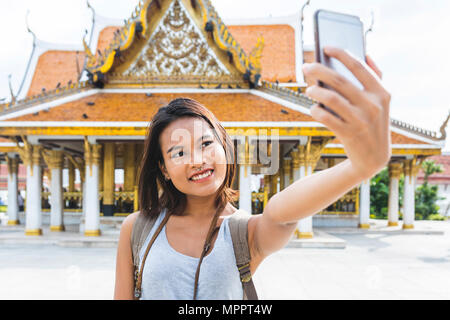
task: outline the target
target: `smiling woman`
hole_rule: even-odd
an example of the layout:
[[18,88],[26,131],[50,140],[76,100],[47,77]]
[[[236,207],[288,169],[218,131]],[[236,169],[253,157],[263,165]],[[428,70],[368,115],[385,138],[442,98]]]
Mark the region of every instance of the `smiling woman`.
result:
[[[233,245],[227,220],[237,209],[230,204],[237,200],[238,192],[231,188],[236,168],[234,146],[232,141],[220,123],[210,111],[195,100],[184,98],[177,98],[158,110],[151,122],[146,139],[139,177],[139,202],[140,212],[131,215],[123,222],[118,249],[115,298],[133,298],[137,278],[139,295],[143,299],[190,299],[193,290],[195,299],[242,299],[243,291],[235,258]],[[139,267],[135,264],[130,249],[130,239],[133,230],[140,227],[135,225],[151,220],[159,228],[155,231],[151,227],[142,246],[146,251],[139,250]],[[171,281],[175,273],[179,277],[177,282]],[[205,259],[201,275],[199,270],[204,257]],[[152,248],[149,260],[145,260],[150,248]],[[223,275],[218,278],[214,275],[218,272]]]
[[[212,208],[218,207],[223,210],[228,201],[234,201],[237,193],[231,186],[236,167],[234,159],[234,152],[233,143],[223,127],[212,113],[195,100],[180,98],[174,100],[164,107],[160,108],[152,121],[144,149],[139,182],[139,205],[142,212],[151,216],[159,214],[163,208],[167,208],[174,215],[185,215],[200,210],[202,215],[211,212]],[[205,173],[206,170],[213,170],[210,179],[196,180],[199,174]],[[197,199],[202,199],[200,208],[195,204]],[[205,203],[205,196],[209,196],[209,202]],[[161,197],[158,197],[158,192],[162,192]]]

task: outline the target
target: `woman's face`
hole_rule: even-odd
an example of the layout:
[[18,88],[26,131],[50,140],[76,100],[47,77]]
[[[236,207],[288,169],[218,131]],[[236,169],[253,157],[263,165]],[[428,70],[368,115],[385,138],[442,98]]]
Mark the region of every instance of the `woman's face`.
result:
[[[225,152],[220,141],[218,141],[209,125],[204,119],[189,117],[183,117],[173,122],[163,130],[159,138],[164,164],[159,164],[160,169],[165,177],[170,179],[176,188],[181,192],[187,195],[206,196],[214,194],[222,184],[225,178],[227,165]],[[195,174],[206,169],[208,175],[202,179],[197,180]]]

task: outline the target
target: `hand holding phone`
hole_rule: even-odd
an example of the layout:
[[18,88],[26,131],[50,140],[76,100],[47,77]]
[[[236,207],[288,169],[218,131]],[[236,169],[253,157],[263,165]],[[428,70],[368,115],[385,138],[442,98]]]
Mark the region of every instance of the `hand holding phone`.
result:
[[391,155],[391,140],[389,127],[390,121],[389,115],[390,95],[380,81],[381,73],[372,60],[366,59],[362,24],[359,18],[329,11],[319,10],[315,15],[316,45],[316,63],[307,64],[303,66],[304,75],[311,80],[316,80],[318,84],[310,86],[306,91],[306,95],[320,103],[311,107],[311,117],[322,123],[332,131],[344,146],[345,152],[350,162],[351,173],[363,179],[371,177],[383,168],[389,160]]

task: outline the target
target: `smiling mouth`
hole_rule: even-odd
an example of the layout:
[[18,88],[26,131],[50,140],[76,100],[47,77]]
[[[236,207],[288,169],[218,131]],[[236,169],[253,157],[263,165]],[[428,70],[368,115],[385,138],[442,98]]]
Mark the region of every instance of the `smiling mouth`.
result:
[[[212,169],[208,171],[206,176],[201,177],[203,178],[196,179],[192,179],[195,177],[197,176],[195,176],[188,179],[191,181],[196,182],[204,180],[208,178],[213,175],[214,171],[213,169]],[[203,175],[198,175],[201,176]]]

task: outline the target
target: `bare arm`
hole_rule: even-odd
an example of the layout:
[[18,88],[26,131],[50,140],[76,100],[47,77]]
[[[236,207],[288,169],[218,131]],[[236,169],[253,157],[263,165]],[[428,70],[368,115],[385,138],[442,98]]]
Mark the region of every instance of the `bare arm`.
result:
[[279,209],[270,211],[267,213],[272,216],[273,220],[279,223],[284,223],[295,222],[299,220],[315,214],[326,208],[335,202],[352,189],[363,181],[363,178],[355,173],[351,166],[351,162],[348,159],[332,167],[301,178],[273,196],[270,200],[273,207]]
[[125,299],[130,300],[134,299],[134,269],[132,257],[131,240],[131,234],[134,222],[137,216],[137,213],[132,213],[123,222],[121,227],[117,251],[116,264],[116,271],[115,284],[114,299],[119,300]]
[[277,193],[271,197],[266,206],[262,215],[252,217],[249,228],[254,227],[254,232],[249,232],[251,242],[255,243],[254,253],[252,256],[260,257],[261,260],[270,254],[284,247],[292,236],[296,228],[298,220],[302,219],[315,214],[332,204],[352,189],[363,181],[362,177],[356,174],[349,160],[345,160],[331,168],[326,169],[300,179],[294,182],[283,190]]
[[289,240],[298,220],[315,214],[336,201],[346,193],[363,181],[371,177],[387,165],[391,156],[391,141],[389,126],[390,121],[389,114],[390,95],[384,88],[381,82],[381,73],[370,58],[366,58],[366,63],[358,60],[345,51],[337,48],[325,48],[325,54],[340,60],[358,79],[365,89],[360,89],[337,72],[317,63],[303,65],[304,75],[312,80],[323,81],[335,90],[328,89],[314,85],[309,87],[306,92],[310,97],[330,108],[340,115],[341,120],[317,105],[311,106],[311,116],[334,132],[343,145],[348,159],[335,166],[303,178],[297,181],[272,197],[267,204],[262,215],[252,218],[249,224],[249,239],[252,256],[253,270],[269,254],[282,248]]

